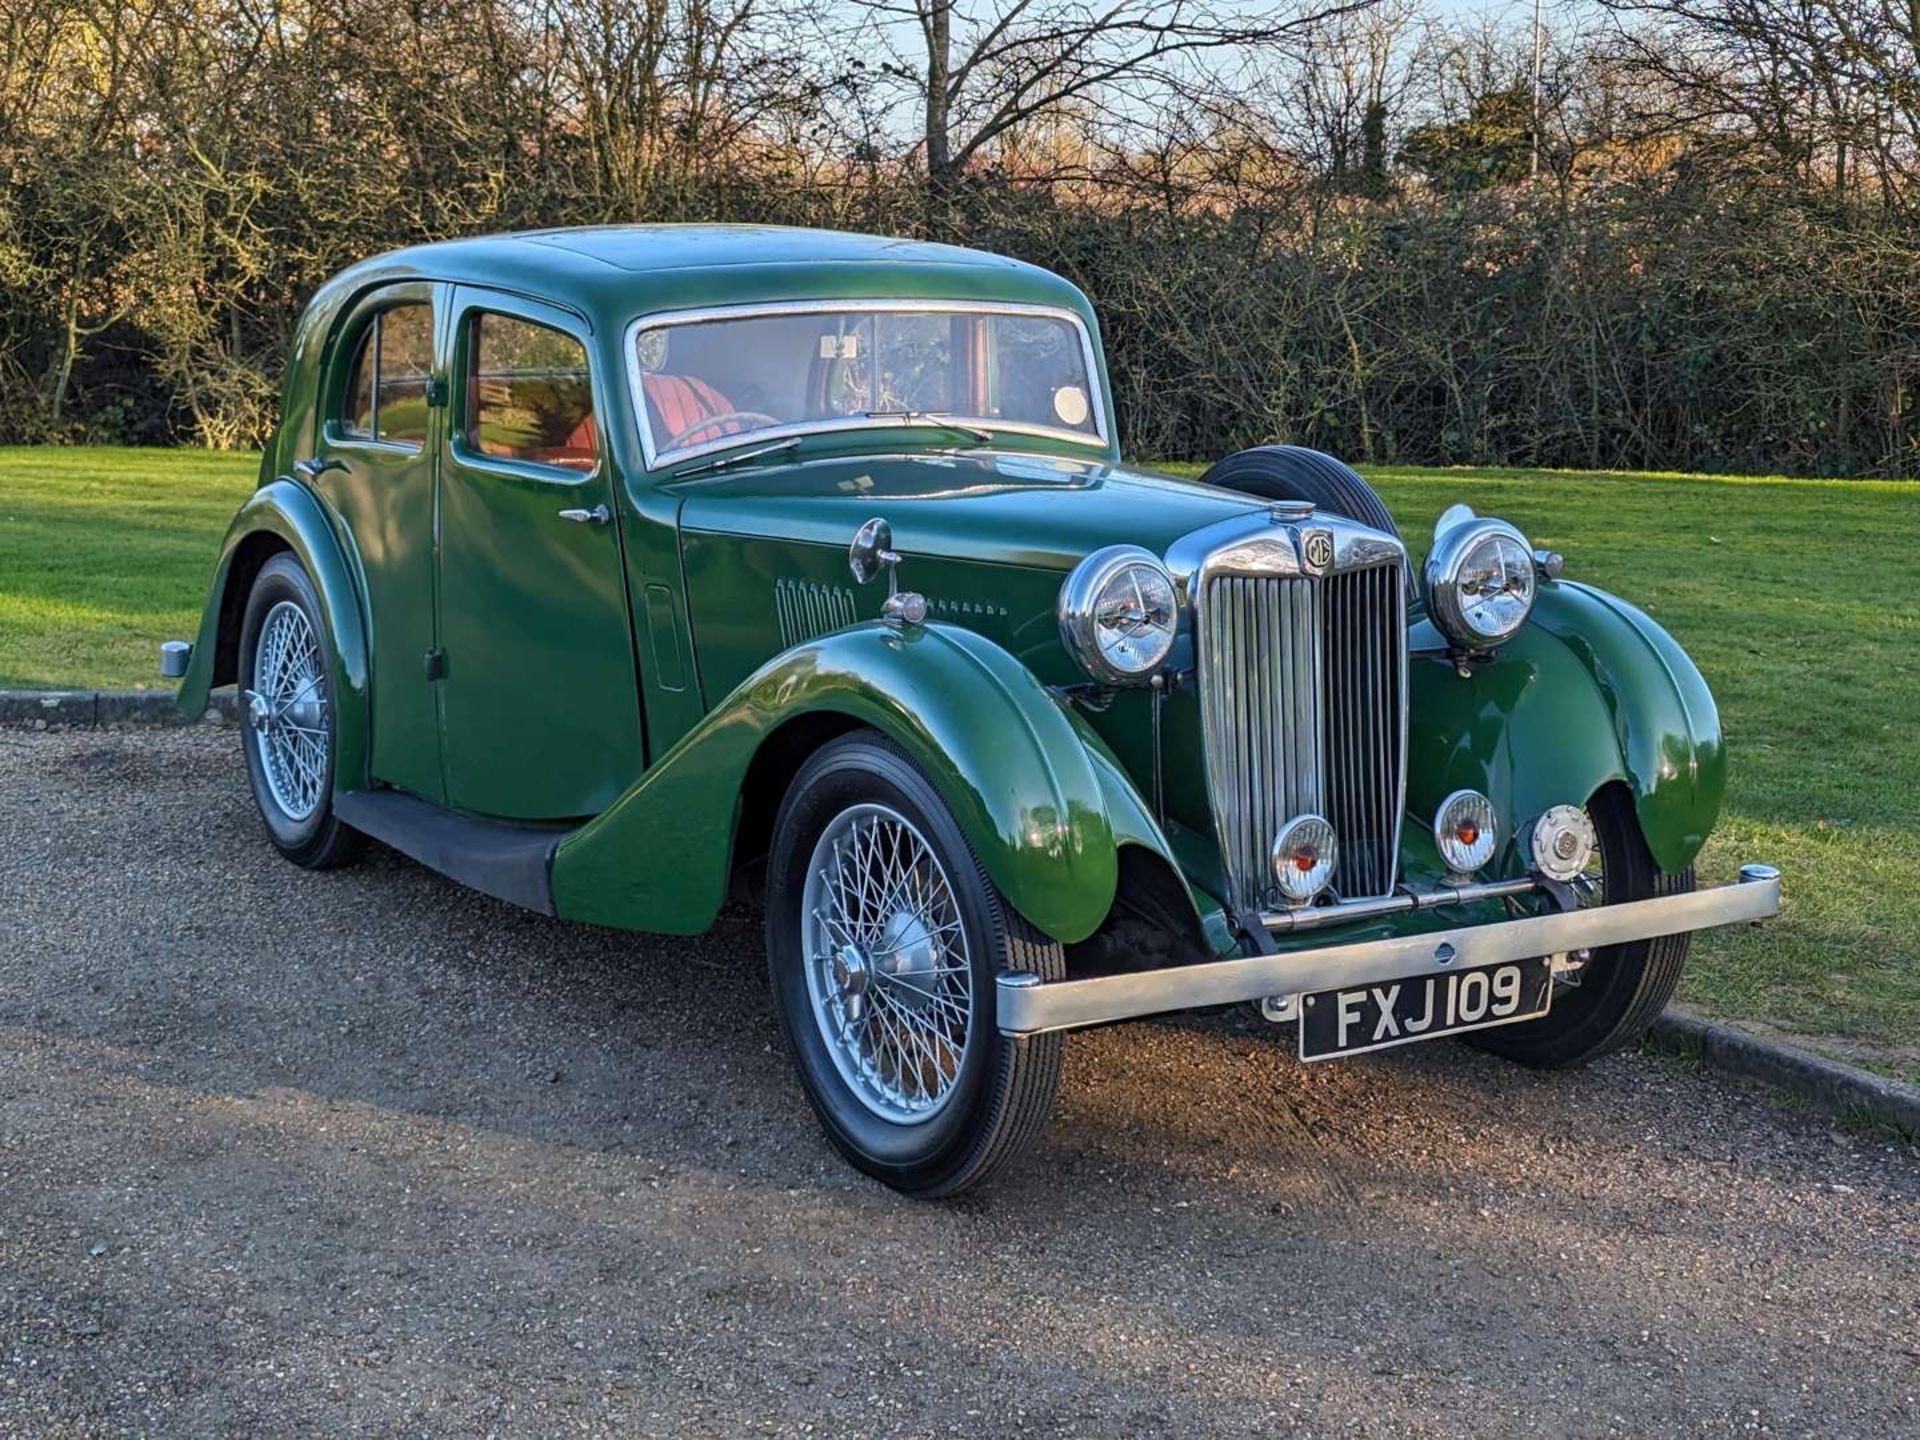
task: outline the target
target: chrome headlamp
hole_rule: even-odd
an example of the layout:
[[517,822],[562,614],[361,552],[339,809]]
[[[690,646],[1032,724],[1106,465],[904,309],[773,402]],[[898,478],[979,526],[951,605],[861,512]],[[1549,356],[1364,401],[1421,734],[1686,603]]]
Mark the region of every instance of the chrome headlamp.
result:
[[1138,546],[1114,545],[1090,554],[1071,572],[1061,589],[1057,609],[1064,644],[1091,676],[1109,685],[1142,684],[1165,661],[1173,646],[1178,624],[1178,602],[1174,581],[1158,557]]
[[1424,570],[1429,614],[1436,626],[1456,645],[1467,651],[1484,651],[1509,638],[1527,618],[1535,597],[1536,561],[1527,541],[1515,527],[1501,520],[1475,517],[1466,506],[1453,506],[1441,518]]

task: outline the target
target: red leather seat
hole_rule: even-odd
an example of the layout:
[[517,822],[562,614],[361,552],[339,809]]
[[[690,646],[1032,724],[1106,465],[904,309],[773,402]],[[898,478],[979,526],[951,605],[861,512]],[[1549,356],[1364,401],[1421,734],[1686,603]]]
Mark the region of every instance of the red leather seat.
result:
[[712,385],[699,377],[662,373],[648,373],[643,376],[643,391],[659,422],[654,431],[661,449],[675,437],[693,431],[682,444],[692,445],[739,433],[749,427],[745,422],[734,420],[721,421],[709,427],[694,429],[701,421],[732,412],[736,407]]
[[528,457],[538,461],[584,472],[592,470],[597,462],[597,432],[593,415],[589,412],[569,434],[563,445],[535,451]]

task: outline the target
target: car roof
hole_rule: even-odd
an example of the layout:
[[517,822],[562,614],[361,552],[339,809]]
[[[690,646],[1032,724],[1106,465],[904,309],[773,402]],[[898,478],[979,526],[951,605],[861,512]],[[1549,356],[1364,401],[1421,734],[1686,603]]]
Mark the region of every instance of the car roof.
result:
[[283,422],[263,460],[263,479],[285,472],[285,456],[312,449],[316,387],[327,347],[362,299],[386,284],[426,281],[483,286],[555,304],[575,312],[598,338],[614,341],[638,316],[735,305],[864,299],[958,301],[1049,306],[1078,314],[1095,338],[1099,328],[1090,302],[1071,282],[1040,267],[995,254],[932,242],[825,230],[743,225],[627,225],[522,231],[423,244],[372,257],[341,270],[319,289],[300,318],[283,382]]
[[875,298],[986,300],[1065,307],[1092,319],[1085,297],[1068,281],[1042,268],[1003,256],[946,244],[836,231],[755,225],[623,225],[522,231],[432,243],[386,253],[348,268],[326,287],[338,299],[393,280],[424,279],[493,286],[563,304],[594,321],[615,322],[657,310],[804,299]]

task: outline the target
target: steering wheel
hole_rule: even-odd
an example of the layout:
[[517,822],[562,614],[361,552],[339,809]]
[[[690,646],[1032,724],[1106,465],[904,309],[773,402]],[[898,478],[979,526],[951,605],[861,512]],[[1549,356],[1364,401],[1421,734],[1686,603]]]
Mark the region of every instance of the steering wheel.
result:
[[671,436],[662,448],[669,451],[676,449],[695,436],[734,421],[746,421],[757,422],[761,425],[777,425],[781,423],[779,418],[763,412],[748,410],[731,410],[705,418]]

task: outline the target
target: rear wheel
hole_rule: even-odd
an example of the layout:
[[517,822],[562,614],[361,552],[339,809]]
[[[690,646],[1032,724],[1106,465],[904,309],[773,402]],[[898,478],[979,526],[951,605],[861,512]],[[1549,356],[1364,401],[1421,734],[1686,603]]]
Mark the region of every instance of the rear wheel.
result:
[[895,745],[863,731],[834,742],[812,757],[792,784],[780,811],[769,861],[766,924],[771,983],[782,1026],[806,1093],[834,1146],[857,1167],[903,1192],[929,1198],[954,1194],[984,1180],[1032,1145],[1043,1129],[1057,1088],[1061,1036],[1014,1039],[1000,1034],[995,1023],[996,978],[1004,970],[1031,970],[1050,980],[1064,975],[1063,949],[1026,925],[994,888],[932,785]]
[[1298,446],[1268,445],[1241,450],[1217,462],[1201,478],[1206,483],[1266,499],[1307,501],[1319,509],[1396,536],[1398,532],[1387,508],[1367,481],[1346,464],[1322,452]]
[[338,820],[332,802],[338,714],[332,689],[332,645],[312,582],[294,556],[281,553],[267,562],[256,579],[244,613],[239,652],[241,687],[239,715],[245,759],[256,802],[273,843],[288,860],[319,870],[347,863],[359,856],[365,838]]
[[[1548,1014],[1540,1019],[1463,1036],[1470,1045],[1533,1067],[1551,1069],[1580,1067],[1639,1040],[1666,1006],[1679,982],[1690,947],[1690,932],[1598,948],[1582,969],[1556,984]],[[1587,808],[1598,838],[1593,860],[1579,887],[1582,906],[1612,904],[1690,891],[1695,887],[1692,868],[1674,875],[1659,870],[1647,848],[1626,792],[1611,787],[1597,794]]]

